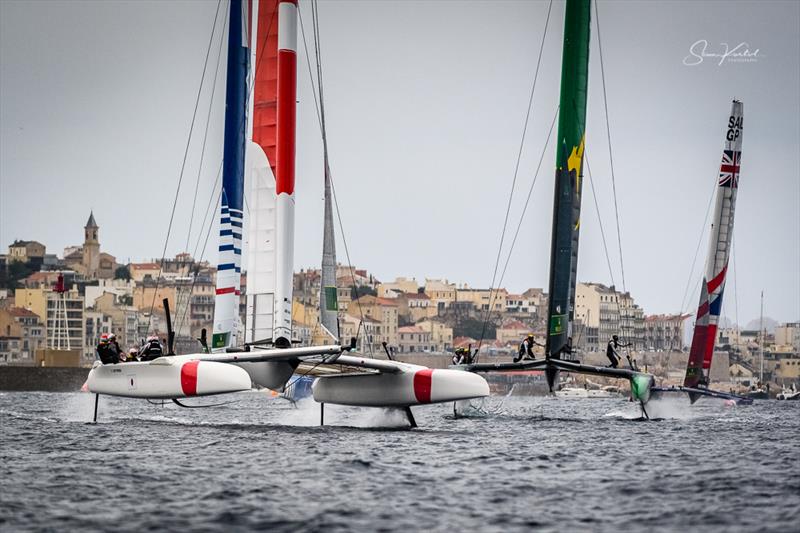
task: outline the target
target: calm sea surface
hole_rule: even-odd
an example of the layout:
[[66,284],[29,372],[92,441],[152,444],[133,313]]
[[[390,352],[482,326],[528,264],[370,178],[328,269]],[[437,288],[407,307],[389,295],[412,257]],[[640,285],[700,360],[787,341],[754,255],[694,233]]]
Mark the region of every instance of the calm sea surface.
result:
[[174,405],[151,405],[142,400],[101,398],[100,424],[90,425],[94,397],[88,394],[0,393],[0,531],[143,531],[147,530],[234,531],[257,529],[274,531],[481,530],[646,531],[800,531],[800,402],[761,401],[752,406],[729,408],[709,400],[690,407],[686,401],[674,400],[649,407],[657,421],[639,421],[637,407],[623,400],[564,400],[525,397],[491,398],[486,407],[490,416],[454,420],[450,404],[415,408],[419,430],[406,430],[402,414],[377,410],[325,406],[327,427],[318,427],[318,406],[308,399],[297,408],[258,392],[228,396],[233,403],[209,409],[182,409]]

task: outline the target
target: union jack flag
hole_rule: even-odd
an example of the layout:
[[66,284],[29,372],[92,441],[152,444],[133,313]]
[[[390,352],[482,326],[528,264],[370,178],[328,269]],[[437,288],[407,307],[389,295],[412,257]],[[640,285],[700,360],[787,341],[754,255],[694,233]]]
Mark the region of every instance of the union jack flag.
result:
[[719,185],[726,187],[737,188],[738,186],[740,167],[741,151],[724,150],[720,169],[719,180]]

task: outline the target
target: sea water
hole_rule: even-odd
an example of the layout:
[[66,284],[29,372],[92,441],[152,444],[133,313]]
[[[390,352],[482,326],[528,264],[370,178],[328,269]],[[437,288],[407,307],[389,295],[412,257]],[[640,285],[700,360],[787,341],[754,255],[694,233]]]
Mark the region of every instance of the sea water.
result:
[[570,400],[527,397],[490,398],[474,417],[455,419],[451,403],[413,408],[419,427],[410,431],[402,411],[325,406],[325,427],[319,427],[319,406],[309,399],[295,406],[282,399],[253,392],[185,402],[193,404],[230,402],[204,409],[183,409],[171,403],[101,397],[98,424],[91,424],[95,396],[84,393],[0,393],[0,531],[137,531],[152,530],[239,531],[256,529],[274,531],[510,531],[530,529],[612,531],[796,531],[800,520],[800,402],[757,401],[753,406],[730,407],[705,398],[692,407],[683,398],[647,406],[656,420],[643,420],[638,406],[623,399]]

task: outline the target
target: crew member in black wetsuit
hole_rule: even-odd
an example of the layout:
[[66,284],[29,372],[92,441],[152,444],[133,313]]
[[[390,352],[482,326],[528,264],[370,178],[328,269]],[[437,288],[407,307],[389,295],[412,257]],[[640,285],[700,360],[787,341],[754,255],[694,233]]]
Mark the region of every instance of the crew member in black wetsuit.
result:
[[108,336],[108,349],[112,355],[112,358],[117,362],[122,362],[126,360],[126,356],[120,346],[114,333],[110,333]]
[[149,336],[140,351],[140,361],[150,361],[162,356],[163,354],[163,348],[157,336]]
[[608,343],[606,353],[607,357],[611,363],[609,366],[612,368],[617,368],[619,363],[620,357],[615,349],[622,347],[627,347],[632,345],[630,344],[620,343],[617,335],[616,334],[612,336],[612,339]]
[[531,333],[523,340],[519,347],[518,355],[512,361],[516,363],[524,359],[535,360],[535,356],[533,352],[533,346],[536,344],[534,340],[534,335]]
[[99,358],[103,364],[115,364],[119,362],[119,358],[112,349],[110,345],[108,335],[103,333],[96,348]]
[[460,347],[455,350],[453,358],[453,363],[457,365],[466,364],[470,364],[471,360],[470,354],[471,350],[468,348]]

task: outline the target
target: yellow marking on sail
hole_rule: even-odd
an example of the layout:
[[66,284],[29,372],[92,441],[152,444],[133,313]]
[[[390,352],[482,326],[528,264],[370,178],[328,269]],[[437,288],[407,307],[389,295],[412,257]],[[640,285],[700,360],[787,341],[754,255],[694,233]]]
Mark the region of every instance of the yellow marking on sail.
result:
[[[585,132],[581,139],[580,145],[577,147],[573,147],[572,151],[568,159],[568,171],[575,171],[576,180],[575,187],[576,194],[580,194],[580,182],[581,178],[580,173],[585,144]],[[580,224],[580,217],[576,222],[574,230],[578,231]]]

